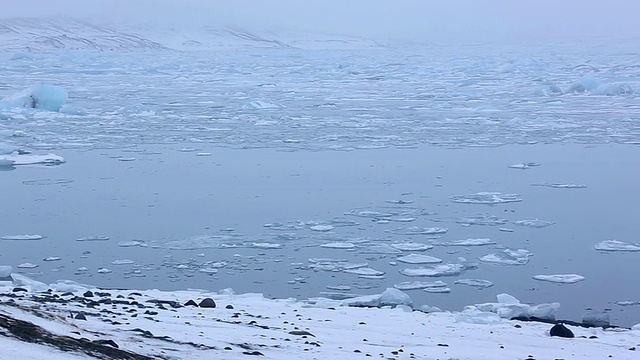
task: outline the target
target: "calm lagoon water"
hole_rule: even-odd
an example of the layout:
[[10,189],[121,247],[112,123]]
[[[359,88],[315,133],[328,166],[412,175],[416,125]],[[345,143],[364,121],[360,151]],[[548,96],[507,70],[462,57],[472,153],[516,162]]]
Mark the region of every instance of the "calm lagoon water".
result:
[[[606,239],[637,243],[637,205],[640,201],[638,160],[640,148],[632,145],[513,145],[497,147],[451,148],[424,146],[346,151],[326,151],[259,149],[229,149],[200,144],[134,146],[125,149],[61,151],[68,163],[54,167],[28,166],[0,173],[0,188],[5,189],[0,207],[2,235],[39,234],[47,237],[33,241],[1,241],[0,263],[15,266],[29,262],[40,266],[19,271],[48,283],[63,278],[105,287],[178,289],[191,288],[222,289],[230,286],[237,292],[262,292],[268,296],[307,298],[334,291],[326,287],[343,286],[346,294],[375,293],[406,280],[445,281],[452,290],[449,294],[433,294],[418,290],[408,291],[418,306],[425,304],[455,311],[470,303],[493,301],[498,293],[507,292],[529,303],[561,302],[560,317],[580,319],[586,308],[609,312],[613,323],[630,324],[640,322],[640,306],[618,306],[614,302],[622,300],[640,300],[640,291],[634,280],[640,269],[639,253],[605,253],[594,250],[594,245]],[[412,252],[392,250],[388,244],[410,241],[427,244],[471,238],[490,238],[496,245],[465,247],[435,246],[423,253],[457,264],[459,256],[479,265],[458,276],[414,278],[401,275],[398,270],[418,266],[395,262],[398,257]],[[367,279],[339,271],[315,271],[309,267],[313,258],[343,259],[351,263],[363,263],[386,274],[381,279]],[[519,194],[521,202],[490,205],[453,203],[449,197],[484,191]],[[477,258],[507,248],[526,249],[534,253],[526,265],[512,266],[481,263]],[[363,211],[410,210],[416,220],[381,222],[377,219],[349,215]],[[586,280],[575,284],[555,284],[532,280],[533,274],[581,274]],[[413,227],[447,227],[444,235],[400,235],[390,230]],[[508,221],[500,225],[463,225],[457,219],[489,215]],[[487,279],[495,284],[483,291],[453,283],[458,278]],[[534,219],[555,223],[540,229],[514,225],[513,221]],[[531,185],[543,183],[584,184],[587,188],[556,188]],[[323,248],[319,245],[334,242],[351,242],[354,249]],[[523,161],[541,164],[524,170],[508,168]],[[311,231],[313,224],[334,224],[330,231]],[[76,241],[91,236],[109,237],[103,241]],[[266,249],[254,244],[278,244],[278,248]],[[58,261],[42,261],[48,257],[60,257]],[[123,264],[112,263],[119,260],[132,260]]]

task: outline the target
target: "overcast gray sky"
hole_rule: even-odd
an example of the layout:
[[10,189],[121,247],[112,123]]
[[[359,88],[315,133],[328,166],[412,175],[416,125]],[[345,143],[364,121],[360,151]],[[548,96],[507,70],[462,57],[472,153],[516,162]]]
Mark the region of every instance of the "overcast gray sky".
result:
[[443,42],[536,41],[577,39],[586,40],[596,37],[640,37],[640,0],[379,0],[20,0],[3,3],[2,17],[63,15],[93,19],[162,23],[174,25],[201,23],[232,25],[249,29],[254,28],[279,30],[283,29],[343,33],[381,38],[404,38]]

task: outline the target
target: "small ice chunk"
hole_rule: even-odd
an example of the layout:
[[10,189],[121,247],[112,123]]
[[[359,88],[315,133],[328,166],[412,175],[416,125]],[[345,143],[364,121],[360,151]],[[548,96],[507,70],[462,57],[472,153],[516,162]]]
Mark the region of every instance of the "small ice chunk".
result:
[[0,278],[5,278],[10,276],[13,270],[12,266],[2,265],[0,267]]
[[442,281],[427,282],[419,281],[408,281],[404,282],[401,282],[393,286],[400,290],[413,290],[429,288],[442,288],[447,287],[446,283]]
[[140,246],[144,246],[145,244],[143,242],[135,240],[131,240],[133,241],[122,241],[118,243],[118,246],[121,247],[129,247]]
[[504,293],[503,293],[496,295],[497,299],[498,304],[520,304],[520,301],[512,295]]
[[447,233],[448,229],[444,228],[434,227],[430,228],[418,227],[408,227],[385,230],[388,232],[399,235],[438,235]]
[[504,251],[496,253],[486,255],[479,258],[480,261],[487,263],[502,265],[526,265],[533,254],[525,249],[505,249]]
[[56,86],[45,84],[40,84],[10,96],[6,97],[0,101],[0,106],[31,108],[44,110],[58,112],[68,99],[68,93],[63,89]]
[[113,265],[126,265],[133,264],[134,262],[133,260],[123,259],[121,260],[115,260],[110,263]]
[[65,163],[65,159],[62,157],[55,154],[49,154],[40,155],[34,154],[26,154],[8,155],[3,158],[6,160],[13,161],[13,165],[29,165],[34,164],[57,165]]
[[23,287],[36,292],[42,291],[46,291],[49,287],[48,285],[38,281],[29,278],[23,275],[15,273],[13,273],[9,276],[11,276],[14,286]]
[[512,165],[509,166],[509,168],[525,170],[531,168],[531,167],[540,166],[540,164],[529,162],[523,162],[525,163],[520,163]]
[[323,232],[327,232],[335,229],[335,227],[331,225],[313,225],[315,226],[311,226],[310,228],[312,231]]
[[320,246],[324,248],[339,249],[352,249],[356,247],[357,246],[353,244],[348,242],[334,242],[332,243],[328,243],[320,245]]
[[197,155],[196,156],[204,157],[208,156],[210,156],[213,154],[209,152],[200,152],[195,154]]
[[218,273],[219,270],[216,268],[206,267],[208,268],[202,268],[198,271],[200,272],[208,274],[213,274]]
[[443,311],[439,308],[434,306],[424,305],[422,305],[419,309],[419,311],[426,313],[430,313],[441,312]]
[[504,232],[513,232],[516,230],[509,228],[499,228],[499,231]]
[[412,204],[413,202],[413,200],[405,200],[399,199],[401,200],[386,200],[385,202],[393,204]]
[[498,204],[516,202],[521,202],[522,200],[518,194],[505,194],[498,192],[479,192],[479,193],[464,195],[456,195],[451,197],[450,200],[455,203],[476,204]]
[[341,305],[360,307],[379,307],[390,306],[394,307],[400,305],[412,306],[412,301],[409,295],[395,288],[387,288],[383,293],[375,295],[362,296],[354,298],[343,300]]
[[282,245],[278,243],[265,243],[267,242],[260,243],[256,242],[251,244],[251,247],[255,248],[264,249],[278,249],[282,248]]
[[350,286],[342,285],[339,285],[335,286],[326,286],[327,289],[338,291],[349,291],[353,288]]
[[411,254],[397,258],[397,261],[405,263],[414,264],[428,264],[441,263],[442,259],[426,255],[416,254]]
[[112,270],[105,268],[99,268],[97,272],[101,274],[107,274],[112,272]]
[[479,246],[492,245],[497,243],[487,238],[470,238],[470,239],[441,242],[436,243],[436,245],[445,246]]
[[424,277],[422,276],[430,277],[451,276],[455,276],[460,274],[465,271],[468,267],[464,264],[459,264],[450,263],[446,264],[441,264],[428,267],[412,268],[402,269],[398,271],[405,276],[416,277]]
[[640,251],[640,244],[634,243],[628,243],[616,240],[605,240],[595,245],[595,249],[601,251],[608,251],[615,252],[613,251],[624,252],[633,252]]
[[502,322],[502,318],[493,312],[486,311],[482,311],[473,306],[468,306],[462,311],[456,315],[456,321],[461,322],[473,324],[485,325],[496,324]]
[[51,257],[47,257],[42,260],[45,261],[50,262],[54,261],[58,261],[62,259],[60,257],[50,256]]
[[514,221],[513,224],[520,226],[528,227],[533,228],[542,228],[550,226],[556,224],[553,222],[545,221],[543,220],[535,219],[533,220],[524,220]]
[[424,288],[423,291],[430,293],[450,293],[451,291],[451,289],[447,287],[443,287],[433,288],[427,287],[429,288]]
[[579,189],[586,188],[587,186],[583,184],[560,183],[534,183],[536,184],[531,184],[531,186],[537,186],[554,188],[565,189]]
[[481,226],[497,226],[506,224],[509,220],[492,215],[485,215],[481,216],[477,216],[461,218],[455,220],[455,222],[464,226],[478,225]]
[[17,264],[17,268],[27,269],[31,269],[35,268],[39,266],[38,264],[35,264],[28,262],[24,263],[22,263],[18,265]]
[[76,241],[108,241],[110,238],[107,236],[90,236],[88,237],[84,237],[76,239]]
[[579,282],[585,280],[583,276],[575,274],[557,274],[553,275],[537,275],[533,276],[533,279],[541,281],[551,282],[556,283],[571,284]]
[[433,245],[411,242],[408,242],[404,243],[397,243],[391,244],[391,247],[403,251],[423,251],[428,250],[433,248]]
[[40,240],[44,238],[44,236],[38,235],[8,235],[0,237],[1,240],[12,240],[19,241],[26,240],[24,241]]
[[119,156],[118,161],[129,162],[137,160],[133,157],[120,157]]
[[494,285],[491,281],[479,279],[459,279],[454,282],[454,284],[458,284],[465,285],[479,289],[484,289],[490,287]]
[[386,272],[376,270],[368,267],[362,267],[358,268],[352,269],[347,269],[343,270],[343,272],[353,274],[364,276],[374,276],[378,277],[384,275],[385,273]]

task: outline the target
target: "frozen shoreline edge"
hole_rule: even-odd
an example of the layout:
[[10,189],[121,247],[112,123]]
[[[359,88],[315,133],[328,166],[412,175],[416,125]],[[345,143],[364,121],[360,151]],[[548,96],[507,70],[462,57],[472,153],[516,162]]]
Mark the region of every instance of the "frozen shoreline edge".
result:
[[[460,316],[465,312],[424,313],[402,304],[373,309],[347,306],[322,308],[294,299],[268,299],[259,294],[235,294],[229,289],[217,293],[195,290],[173,291],[147,290],[143,291],[90,288],[71,282],[59,282],[60,290],[40,291],[15,286],[14,282],[0,281],[0,324],[9,317],[17,321],[26,321],[57,336],[71,337],[90,347],[96,344],[113,348],[112,341],[120,350],[132,352],[141,356],[119,357],[132,359],[161,358],[156,352],[158,341],[187,354],[183,357],[165,357],[169,359],[196,359],[211,356],[211,351],[224,351],[227,359],[259,354],[273,359],[306,358],[300,354],[319,356],[338,356],[342,358],[359,358],[370,349],[386,349],[393,355],[401,349],[419,359],[421,355],[455,356],[460,359],[478,359],[471,348],[454,346],[457,341],[463,344],[473,341],[479,346],[496,340],[492,334],[501,334],[494,350],[496,359],[503,358],[505,347],[518,352],[522,358],[531,353],[526,346],[540,342],[547,355],[533,354],[541,359],[550,356],[565,357],[577,351],[608,356],[616,349],[616,358],[630,358],[636,346],[640,346],[640,326],[632,330],[621,328],[586,328],[567,325],[576,335],[576,339],[562,339],[548,336],[549,322],[532,322],[504,319],[483,324],[465,322]],[[208,298],[219,306],[210,309],[196,304]],[[433,341],[439,339],[427,353],[420,354],[425,343]],[[389,323],[403,324],[391,330]],[[75,351],[87,354],[88,350],[80,348]],[[328,348],[329,342],[342,345]],[[524,347],[514,345],[520,342],[528,344]],[[206,319],[213,314],[215,322]],[[66,359],[66,357],[48,357],[52,359]],[[369,301],[380,295],[370,295]],[[219,330],[221,326],[225,328],[222,335]],[[348,346],[355,348],[345,353]],[[567,341],[575,344],[568,347]]]

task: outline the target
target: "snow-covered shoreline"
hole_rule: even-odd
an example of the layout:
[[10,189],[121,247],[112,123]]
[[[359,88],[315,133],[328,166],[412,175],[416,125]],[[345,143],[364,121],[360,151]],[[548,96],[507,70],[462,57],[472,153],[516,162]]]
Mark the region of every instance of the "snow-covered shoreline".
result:
[[[559,338],[549,336],[550,324],[499,319],[482,324],[464,322],[464,313],[414,311],[408,306],[373,308],[344,306],[322,307],[293,299],[268,299],[259,294],[235,294],[229,290],[216,293],[194,290],[170,292],[155,290],[100,290],[69,282],[54,283],[56,290],[38,288],[37,282],[16,286],[16,280],[0,282],[0,359],[12,359],[18,351],[24,359],[80,359],[84,358],[159,359],[176,359],[245,358],[252,355],[273,359],[357,359],[366,357],[408,359],[602,359],[606,358],[631,359],[637,357],[636,348],[640,348],[640,330],[570,327],[576,338]],[[36,333],[49,339],[62,337],[66,352],[42,344],[43,340],[29,338],[29,332],[20,327],[30,323],[38,327]],[[391,296],[391,303],[401,297]]]

